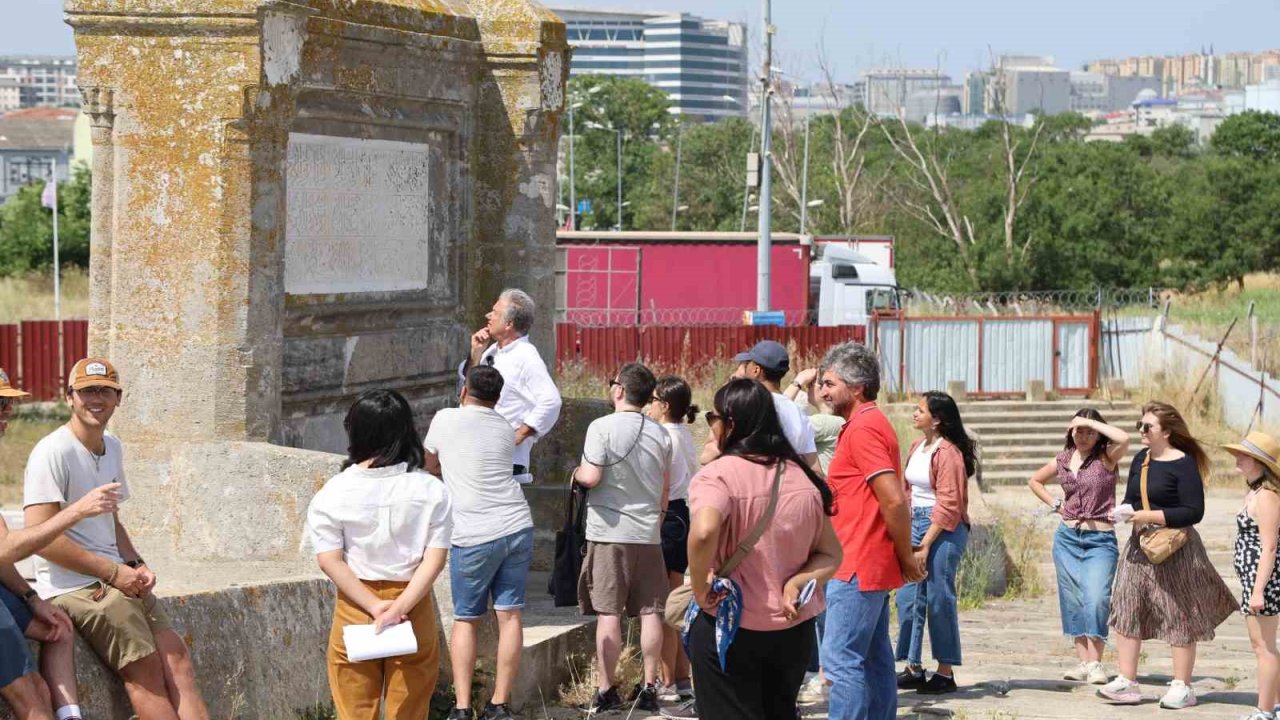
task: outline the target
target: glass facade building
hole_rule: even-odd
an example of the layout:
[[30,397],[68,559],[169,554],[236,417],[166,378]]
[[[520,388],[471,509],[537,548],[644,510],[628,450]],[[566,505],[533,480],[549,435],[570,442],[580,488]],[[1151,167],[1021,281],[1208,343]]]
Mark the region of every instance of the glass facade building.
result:
[[743,24],[704,20],[693,15],[643,12],[617,12],[561,7],[551,7],[566,22],[568,43],[573,47],[570,75],[603,74],[638,78],[667,93],[672,102],[671,113],[709,120],[746,114],[748,82],[746,28]]

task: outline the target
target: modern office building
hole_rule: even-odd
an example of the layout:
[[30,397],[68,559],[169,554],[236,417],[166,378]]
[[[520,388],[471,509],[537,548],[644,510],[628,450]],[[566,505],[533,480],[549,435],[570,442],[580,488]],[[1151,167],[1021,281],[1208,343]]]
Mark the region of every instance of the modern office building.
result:
[[667,93],[672,102],[670,111],[675,114],[707,119],[745,115],[748,109],[748,62],[745,24],[706,20],[686,13],[633,12],[564,7],[551,7],[566,22],[568,42],[573,49],[570,71],[571,76],[599,74],[638,78]]
[[79,107],[80,98],[76,80],[76,60],[70,57],[36,56],[0,56],[0,79],[10,78],[16,81],[19,89],[21,107],[55,106],[60,107]]
[[1150,90],[1159,98],[1162,94],[1163,84],[1160,78],[1151,76],[1120,76],[1091,72],[1078,71],[1070,73],[1070,84],[1071,88],[1070,107],[1072,111],[1083,113],[1106,113],[1128,110],[1144,90]]

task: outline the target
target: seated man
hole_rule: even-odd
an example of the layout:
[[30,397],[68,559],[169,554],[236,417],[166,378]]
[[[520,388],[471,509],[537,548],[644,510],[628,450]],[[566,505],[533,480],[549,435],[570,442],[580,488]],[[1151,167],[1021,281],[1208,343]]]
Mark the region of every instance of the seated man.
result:
[[[77,720],[82,716],[76,698],[73,646],[74,631],[67,615],[40,598],[16,569],[14,562],[32,554],[80,520],[116,510],[118,484],[103,485],[45,523],[32,528],[11,532],[0,515],[0,697],[5,698],[19,718]],[[12,387],[4,371],[0,369],[0,438],[4,434],[14,403],[30,395]],[[35,674],[35,663],[23,634],[44,644],[40,656],[41,674]]]
[[[120,674],[138,720],[206,720],[209,714],[196,684],[190,654],[182,638],[171,628],[168,618],[153,593],[157,578],[138,554],[116,513],[79,521],[41,550],[35,562],[38,594],[66,612],[80,633],[106,664]],[[58,512],[103,485],[118,483],[122,503],[129,497],[120,441],[105,429],[121,400],[122,390],[117,372],[106,359],[89,358],[78,361],[69,373],[67,399],[73,413],[70,421],[41,440],[31,452],[23,479],[26,524],[33,527],[54,517]]]

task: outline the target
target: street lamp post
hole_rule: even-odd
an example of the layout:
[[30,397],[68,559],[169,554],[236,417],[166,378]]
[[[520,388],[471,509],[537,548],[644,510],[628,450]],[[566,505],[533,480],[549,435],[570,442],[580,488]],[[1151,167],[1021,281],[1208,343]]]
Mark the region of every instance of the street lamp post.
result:
[[771,297],[771,152],[770,95],[771,86],[772,46],[771,0],[763,0],[763,15],[764,53],[762,75],[760,143],[761,147],[760,198],[759,202],[758,227],[759,235],[757,253],[757,312],[766,312],[770,310]]
[[[569,170],[570,178],[569,199],[571,226],[571,230],[577,230],[577,216],[576,181],[574,148],[576,141],[574,118],[574,111],[584,105],[582,101],[569,104],[569,122],[570,126],[569,141]],[[589,96],[594,95],[602,90],[603,86],[597,85],[586,90],[585,94]]]
[[677,215],[679,208],[679,192],[680,170],[682,151],[682,132],[683,124],[682,120],[677,122],[677,143],[673,184],[673,206],[671,220],[671,230],[674,232],[677,228]]
[[623,143],[622,134],[622,130],[594,122],[588,122],[587,127],[591,129],[606,130],[615,133],[616,137],[617,186],[617,221],[616,230],[621,232],[622,228],[623,190],[622,171],[623,167],[622,158]]

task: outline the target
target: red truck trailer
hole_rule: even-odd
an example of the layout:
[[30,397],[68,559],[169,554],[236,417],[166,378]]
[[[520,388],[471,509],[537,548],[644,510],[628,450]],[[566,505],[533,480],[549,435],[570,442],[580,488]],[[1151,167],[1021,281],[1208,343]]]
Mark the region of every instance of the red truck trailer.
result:
[[[743,323],[743,312],[756,306],[757,242],[756,233],[562,231],[557,233],[557,317],[559,322],[603,326],[638,325],[734,325]],[[843,246],[862,252],[892,267],[892,238],[816,237],[787,233],[772,234],[771,309],[783,311],[788,325],[809,324],[812,310],[810,271],[814,244]]]

